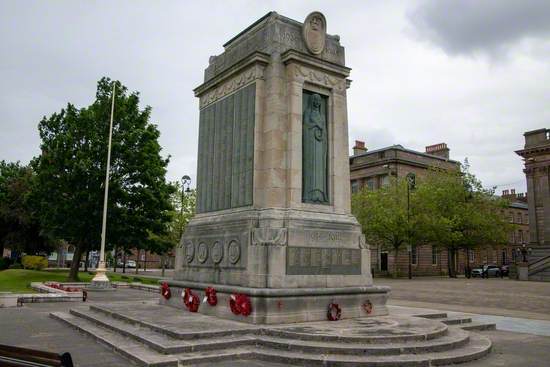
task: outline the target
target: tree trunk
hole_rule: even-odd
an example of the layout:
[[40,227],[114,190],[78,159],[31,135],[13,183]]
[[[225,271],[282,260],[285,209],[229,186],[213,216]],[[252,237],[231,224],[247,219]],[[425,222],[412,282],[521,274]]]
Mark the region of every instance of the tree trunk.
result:
[[125,273],[126,273],[126,253],[124,249],[123,256],[123,263],[122,272]]
[[139,264],[141,251],[139,248],[137,251],[136,263],[135,274],[138,274],[139,268]]
[[85,272],[88,272],[89,255],[90,251],[89,248],[86,252],[85,266],[84,269]]
[[452,278],[456,278],[455,265],[455,249],[450,249],[448,250],[449,258],[449,262],[448,260],[449,268],[449,277]]
[[165,275],[165,255],[162,255],[161,258],[161,269],[162,269],[161,273],[161,277],[164,277]]
[[147,271],[147,252],[148,251],[144,250],[144,263],[143,265],[144,271]]
[[79,265],[81,257],[84,250],[84,246],[83,244],[79,244],[75,246],[75,252],[74,252],[70,270],[68,280],[74,282],[79,281],[78,273],[80,264]]
[[394,270],[392,276],[393,278],[397,278],[398,276],[398,248],[394,248],[394,265],[393,263]]
[[0,239],[0,257],[4,258],[3,257],[4,249],[4,244]]

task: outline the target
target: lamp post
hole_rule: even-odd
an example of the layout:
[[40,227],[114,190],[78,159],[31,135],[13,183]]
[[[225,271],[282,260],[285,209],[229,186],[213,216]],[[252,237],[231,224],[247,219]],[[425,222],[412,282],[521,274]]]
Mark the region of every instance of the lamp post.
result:
[[107,153],[106,176],[105,180],[104,201],[102,223],[101,240],[100,255],[98,267],[95,275],[91,282],[91,288],[100,289],[107,289],[111,287],[110,282],[106,274],[105,257],[106,227],[107,213],[108,197],[110,170],[111,149],[112,141],[113,120],[115,100],[116,86],[116,81],[113,84],[112,100],[110,122],[109,128],[108,149]]
[[407,247],[408,251],[408,278],[412,280],[412,247],[410,229],[410,192],[415,189],[415,173],[408,173],[406,177],[407,181],[407,231],[408,243]]
[[[180,240],[183,234],[183,226],[184,228],[183,219],[184,199],[186,194],[191,192],[189,186],[191,182],[191,178],[187,175],[184,175],[181,180],[182,185],[181,190],[181,197],[180,218],[181,221],[180,226]],[[185,185],[186,186],[188,187],[184,190]]]

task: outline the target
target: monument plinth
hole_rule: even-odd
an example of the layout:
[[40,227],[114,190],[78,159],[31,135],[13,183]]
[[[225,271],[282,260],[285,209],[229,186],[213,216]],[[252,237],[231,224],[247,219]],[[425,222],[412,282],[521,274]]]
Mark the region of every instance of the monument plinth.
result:
[[[326,34],[327,22],[322,13],[314,12],[301,23],[272,12],[263,17],[225,44],[221,55],[211,57],[205,72],[204,83],[194,90],[199,99],[200,111],[197,182],[197,214],[188,225],[177,250],[175,279],[168,282],[173,296],[160,302],[184,308],[181,296],[187,287],[202,300],[207,286],[215,289],[218,301],[214,307],[202,302],[197,312],[254,323],[278,323],[326,320],[329,303],[340,306],[342,318],[387,314],[386,303],[388,287],[373,287],[370,266],[370,253],[356,219],[351,215],[348,152],[348,130],[346,92],[349,87],[349,68],[345,66],[344,50],[338,36]],[[229,302],[239,294],[247,295],[253,311],[246,317],[232,313]]]

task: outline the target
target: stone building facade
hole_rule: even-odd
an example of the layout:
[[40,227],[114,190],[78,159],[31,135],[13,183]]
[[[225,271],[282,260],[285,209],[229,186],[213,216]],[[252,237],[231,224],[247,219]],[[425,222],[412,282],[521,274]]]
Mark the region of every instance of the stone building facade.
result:
[[[459,162],[449,158],[450,150],[447,145],[443,143],[427,146],[424,152],[420,152],[405,148],[401,145],[395,145],[370,151],[365,147],[365,143],[361,141],[356,141],[350,161],[350,168],[351,190],[355,192],[365,187],[372,189],[377,189],[388,183],[390,177],[403,178],[411,173],[420,178],[426,175],[429,169],[455,170],[459,169]],[[516,225],[516,229],[507,244],[489,249],[470,251],[469,267],[474,267],[485,263],[498,265],[509,264],[515,261],[518,253],[518,249],[529,235],[528,224],[527,195],[507,190],[501,193],[511,204],[501,213]],[[412,275],[417,276],[442,275],[448,274],[448,253],[434,246],[412,246]],[[376,247],[371,247],[371,266],[375,275],[384,276],[389,274],[397,261],[398,274],[405,277],[408,273],[409,258],[407,249],[400,250],[396,259],[392,251]],[[457,273],[463,273],[468,260],[465,252],[457,252],[455,261]]]
[[527,199],[529,210],[529,246],[530,250],[529,259],[529,279],[550,281],[550,186],[549,182],[550,172],[550,129],[545,128],[527,132],[524,134],[525,140],[524,148],[515,152],[524,159],[525,168],[524,173],[526,174],[527,188],[529,195]]

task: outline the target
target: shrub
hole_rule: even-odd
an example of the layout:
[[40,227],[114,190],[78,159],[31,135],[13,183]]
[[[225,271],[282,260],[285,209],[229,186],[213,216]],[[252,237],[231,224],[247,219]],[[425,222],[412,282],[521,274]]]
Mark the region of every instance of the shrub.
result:
[[8,269],[11,263],[11,260],[9,258],[5,257],[6,258],[0,258],[0,271],[3,270]]
[[133,277],[133,281],[136,282],[142,282],[142,279],[138,277]]
[[25,269],[40,270],[48,266],[48,259],[42,256],[31,256],[27,255],[22,258],[22,264]]

